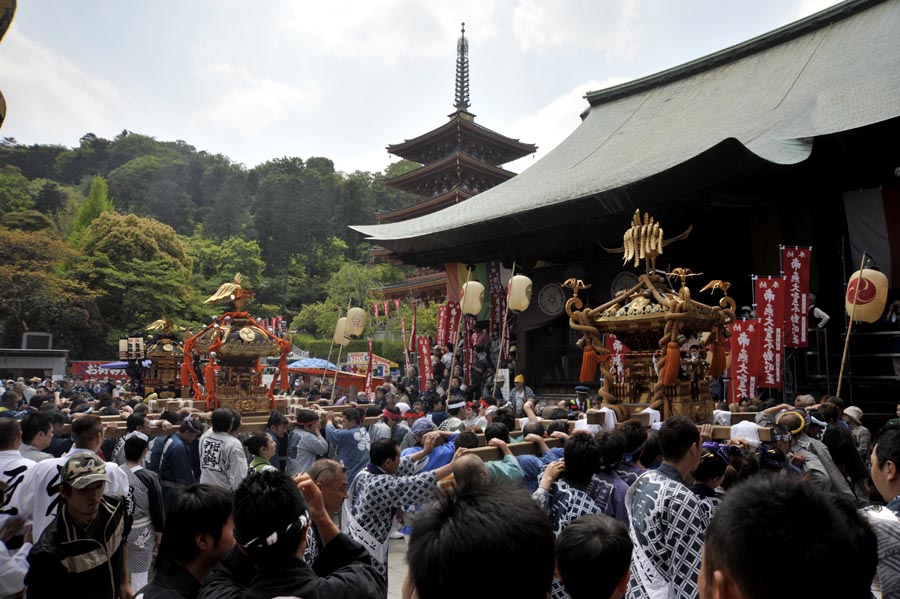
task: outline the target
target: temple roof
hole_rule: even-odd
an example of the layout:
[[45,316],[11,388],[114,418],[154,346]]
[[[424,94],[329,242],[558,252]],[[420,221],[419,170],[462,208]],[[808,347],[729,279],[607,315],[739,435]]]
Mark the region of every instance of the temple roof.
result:
[[503,157],[497,164],[503,164],[535,152],[538,148],[533,144],[524,143],[516,139],[507,137],[474,122],[474,115],[464,111],[459,110],[450,115],[450,120],[443,125],[426,133],[398,144],[387,145],[388,152],[406,159],[418,162],[426,162],[420,159],[422,155],[428,148],[444,139],[451,139],[453,147],[457,147],[460,134],[472,136],[481,143],[491,145],[495,148],[497,154]]
[[632,211],[637,207],[664,200],[677,192],[660,183],[725,177],[742,163],[753,163],[757,169],[783,169],[808,159],[816,137],[864,127],[900,116],[900,0],[851,0],[733,47],[643,79],[587,95],[590,104],[579,127],[556,148],[519,175],[462,203],[402,223],[351,227],[385,247],[405,256],[492,244],[501,236],[526,235],[592,217]]

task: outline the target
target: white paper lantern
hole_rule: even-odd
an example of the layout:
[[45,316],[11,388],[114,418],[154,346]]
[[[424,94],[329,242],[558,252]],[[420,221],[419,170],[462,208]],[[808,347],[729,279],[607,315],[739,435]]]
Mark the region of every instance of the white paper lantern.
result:
[[477,316],[481,312],[484,295],[484,287],[479,281],[468,281],[463,286],[460,293],[460,297],[461,309],[464,314]]
[[521,312],[526,310],[530,304],[533,286],[530,278],[523,275],[515,275],[510,280],[507,287],[508,295],[508,309]]
[[366,325],[366,312],[357,306],[349,310],[347,315],[346,334],[353,336],[357,336],[363,333]]
[[346,333],[347,317],[342,317],[338,320],[333,338],[334,343],[343,346],[349,344],[350,340]]
[[[848,315],[853,314],[853,320],[871,323],[876,322],[882,317],[888,294],[888,279],[882,272],[870,269],[864,269],[853,273],[850,278],[845,299],[845,307]],[[856,303],[855,312],[853,306],[854,299]]]

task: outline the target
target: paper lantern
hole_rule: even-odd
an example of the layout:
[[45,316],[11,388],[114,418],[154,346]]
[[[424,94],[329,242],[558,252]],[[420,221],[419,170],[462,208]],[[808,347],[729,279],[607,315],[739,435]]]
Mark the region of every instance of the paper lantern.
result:
[[[853,314],[853,320],[871,323],[878,321],[883,314],[888,294],[888,279],[882,272],[870,269],[864,269],[853,273],[850,278],[845,298],[845,307],[848,315]],[[856,304],[855,311],[853,305],[855,299]]]
[[508,309],[521,312],[526,310],[529,306],[532,295],[532,283],[531,279],[523,275],[515,275],[510,280],[507,288],[508,296]]
[[333,338],[334,343],[343,346],[349,344],[350,340],[346,333],[347,319],[346,317],[342,317],[338,320]]
[[346,334],[353,336],[358,336],[364,331],[366,324],[366,312],[357,306],[349,310],[347,315]]
[[477,316],[481,312],[484,295],[484,287],[479,281],[468,281],[463,286],[460,293],[460,297],[461,309],[464,314]]

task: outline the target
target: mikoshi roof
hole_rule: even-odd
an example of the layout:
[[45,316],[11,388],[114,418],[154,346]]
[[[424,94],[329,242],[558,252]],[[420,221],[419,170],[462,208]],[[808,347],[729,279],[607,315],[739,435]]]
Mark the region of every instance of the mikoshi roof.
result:
[[900,0],[851,0],[728,49],[651,76],[587,95],[589,106],[579,127],[562,143],[523,173],[466,201],[420,217],[396,223],[352,227],[380,245],[399,253],[437,252],[495,237],[522,234],[548,221],[549,209],[589,197],[593,216],[635,209],[618,191],[684,163],[716,147],[735,147],[762,163],[776,166],[797,164],[810,156],[814,137],[862,127],[899,116],[900,107]]

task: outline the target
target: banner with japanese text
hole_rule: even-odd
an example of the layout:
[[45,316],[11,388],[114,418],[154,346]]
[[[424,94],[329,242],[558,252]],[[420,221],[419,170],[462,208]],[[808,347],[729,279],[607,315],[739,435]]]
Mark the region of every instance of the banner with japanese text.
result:
[[761,366],[757,386],[767,388],[782,388],[782,371],[784,344],[784,332],[785,282],[782,277],[754,277],[754,297],[756,305],[756,314],[759,325],[759,334]]
[[462,313],[460,304],[457,302],[448,302],[448,320],[447,343],[451,343],[455,348],[458,340],[460,324]]
[[812,247],[789,247],[781,246],[782,269],[787,287],[785,294],[785,347],[806,348],[808,344],[808,298]]
[[427,381],[433,378],[433,372],[429,338],[423,335],[416,338],[417,346],[417,353],[419,368],[419,389],[425,390]]
[[743,398],[755,398],[758,380],[760,355],[759,328],[757,320],[737,320],[730,324],[731,335],[729,339],[731,347],[731,364],[729,370],[730,385],[728,403],[737,403]]
[[368,339],[368,356],[365,389],[370,401],[374,398],[373,380],[373,340],[370,336]]
[[408,341],[404,340],[404,343],[408,348],[410,352],[415,352],[416,348],[416,344],[417,312],[417,301],[413,299],[412,304],[412,324]]
[[505,290],[498,292],[491,292],[490,298],[491,306],[490,304],[489,325],[488,332],[492,334],[495,330],[499,333],[502,327],[503,318],[506,313],[507,297]]
[[436,336],[436,343],[441,349],[443,351],[448,341],[449,322],[448,318],[449,314],[449,307],[447,304],[443,304],[438,307],[438,318]]
[[465,340],[465,359],[463,372],[464,378],[463,382],[467,387],[471,386],[471,372],[473,353],[474,337],[473,333],[476,320],[476,316],[466,315],[464,320]]

